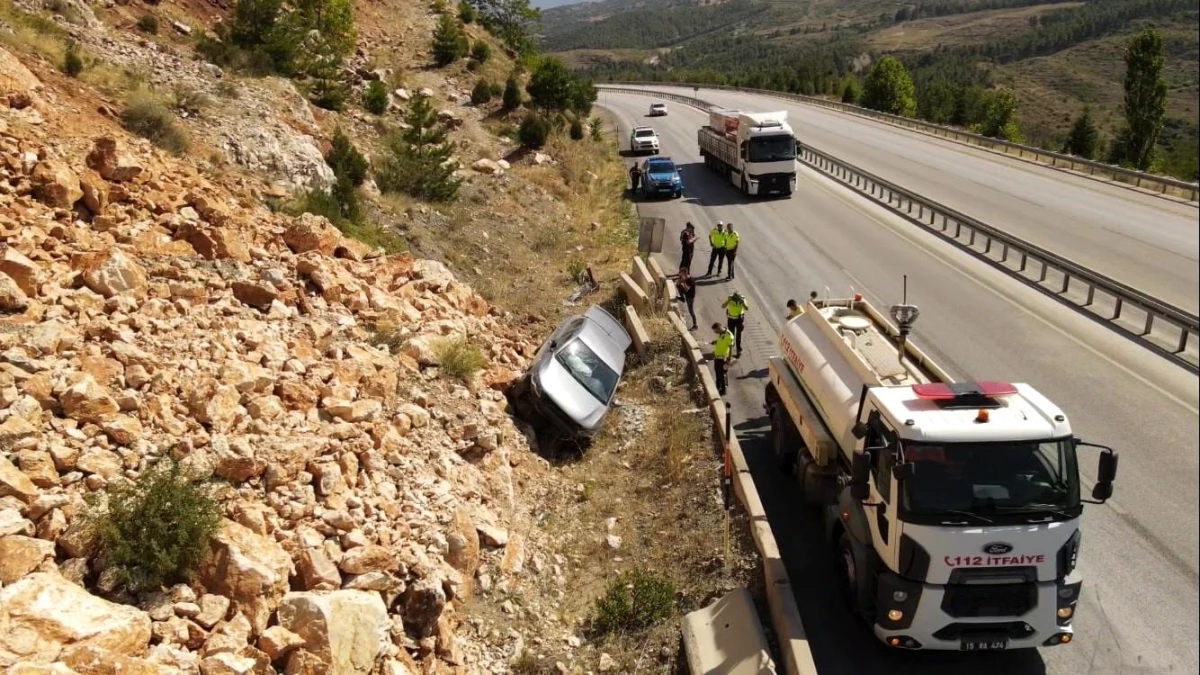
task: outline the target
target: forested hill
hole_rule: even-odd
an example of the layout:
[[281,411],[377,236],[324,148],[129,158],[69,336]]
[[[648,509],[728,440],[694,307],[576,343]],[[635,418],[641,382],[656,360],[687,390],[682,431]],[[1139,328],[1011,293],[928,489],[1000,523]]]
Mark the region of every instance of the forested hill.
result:
[[975,127],[988,100],[980,93],[1006,91],[1015,94],[1014,123],[1001,125],[1003,133],[1060,150],[1076,117],[1088,106],[1103,137],[1113,139],[1122,121],[1124,54],[1131,35],[1150,27],[1162,36],[1165,60],[1166,118],[1161,151],[1163,170],[1187,177],[1195,173],[1200,82],[1200,14],[1195,0],[676,0],[605,0],[544,11],[540,39],[543,47],[596,79],[699,81],[766,88],[813,95],[844,97],[850,80],[861,81],[884,54],[898,57],[910,72],[916,88],[916,115],[933,121]]

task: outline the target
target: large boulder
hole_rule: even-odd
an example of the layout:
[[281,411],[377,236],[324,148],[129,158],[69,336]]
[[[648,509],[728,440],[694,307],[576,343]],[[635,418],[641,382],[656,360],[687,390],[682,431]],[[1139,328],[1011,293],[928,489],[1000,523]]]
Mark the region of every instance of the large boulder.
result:
[[[221,530],[210,543],[210,553],[200,571],[199,578],[207,590],[229,598],[243,606],[255,606],[268,610],[273,609],[289,588],[289,578],[294,572],[293,560],[274,539],[261,535],[234,521],[226,520]],[[266,627],[255,625],[256,632]]]
[[112,603],[90,594],[80,586],[55,573],[34,573],[0,590],[0,667],[8,667],[20,662],[50,663],[56,660],[67,647],[89,646],[127,656],[139,656],[145,653],[151,637],[151,621],[147,613],[133,607]]
[[101,175],[104,179],[116,182],[131,181],[138,177],[144,170],[140,162],[136,156],[129,152],[123,143],[111,137],[101,137],[94,141],[93,148],[86,159],[87,166]]
[[[354,590],[340,590],[329,592],[298,592],[286,594],[278,611],[279,625],[304,639],[304,651],[314,656],[328,666],[328,672],[349,675],[353,673],[370,674],[389,641],[390,622],[386,607],[378,593]],[[293,652],[294,658],[302,652]]]

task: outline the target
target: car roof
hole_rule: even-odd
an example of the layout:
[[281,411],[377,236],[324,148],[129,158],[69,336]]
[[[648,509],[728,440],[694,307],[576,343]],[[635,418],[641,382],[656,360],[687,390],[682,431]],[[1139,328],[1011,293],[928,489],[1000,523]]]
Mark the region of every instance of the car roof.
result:
[[636,133],[640,131],[648,131],[652,133],[654,132],[653,128],[646,126],[638,126],[633,129],[633,132]]
[[662,102],[651,103],[651,107],[658,107],[660,106],[665,107],[666,104]]

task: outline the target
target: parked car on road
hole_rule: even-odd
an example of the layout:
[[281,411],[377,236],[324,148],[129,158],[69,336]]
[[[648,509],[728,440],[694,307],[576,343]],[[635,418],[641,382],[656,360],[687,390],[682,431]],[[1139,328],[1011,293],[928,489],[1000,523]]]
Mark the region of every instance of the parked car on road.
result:
[[626,351],[633,340],[620,322],[600,306],[593,306],[586,313],[565,319],[539,349],[529,369],[514,385],[508,395],[518,415],[535,426],[547,425],[570,437],[590,437],[598,431],[612,403],[623,373]]
[[684,187],[677,166],[670,157],[659,157],[651,157],[643,162],[641,192],[646,196],[653,196],[665,194],[677,198],[682,197]]
[[661,102],[651,103],[649,109],[649,116],[666,116],[668,113],[666,104]]
[[630,141],[630,150],[634,153],[648,152],[656,155],[659,151],[659,139],[656,133],[651,127],[640,126],[634,128],[631,134]]

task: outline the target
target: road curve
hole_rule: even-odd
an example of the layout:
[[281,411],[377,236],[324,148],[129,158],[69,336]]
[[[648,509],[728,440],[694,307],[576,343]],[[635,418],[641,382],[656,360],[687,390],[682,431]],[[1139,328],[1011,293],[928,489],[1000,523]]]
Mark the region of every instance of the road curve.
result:
[[[609,93],[600,102],[616,116],[625,136],[632,125],[649,123],[660,132],[663,152],[680,163],[687,190],[683,200],[639,203],[642,214],[665,217],[668,227],[662,261],[665,270],[678,264],[677,230],[690,219],[704,236],[717,218],[736,223],[742,239],[737,282],[702,281],[696,302],[701,327],[723,318],[718,301],[736,287],[751,299],[744,358],[733,368],[730,395],[735,424],[790,573],[821,675],[932,673],[1106,675],[1197,672],[1198,594],[1198,457],[1196,379],[1102,327],[810,171],[801,171],[797,193],[789,200],[748,203],[701,165],[694,132],[705,116],[678,104],[667,118],[646,120],[647,98]],[[898,301],[902,276],[908,274],[910,299],[923,310],[913,338],[956,377],[1030,382],[1065,409],[1080,437],[1117,448],[1123,455],[1114,501],[1085,510],[1081,567],[1086,583],[1073,646],[982,656],[949,653],[896,653],[880,647],[844,610],[834,591],[832,554],[821,540],[818,521],[794,498],[794,487],[774,469],[764,437],[768,427],[761,410],[765,359],[776,353],[775,340],[786,300],[826,286],[840,293],[855,287],[880,307]],[[704,273],[709,250],[700,244],[692,271]],[[1085,480],[1094,476],[1095,456],[1080,457]]]
[[1200,214],[1194,205],[1175,202],[1136,191],[868,119],[780,98],[703,88],[696,94],[691,88],[661,87],[663,91],[699,98],[721,106],[752,111],[785,110],[801,142],[1113,278],[1194,314],[1200,307]]

